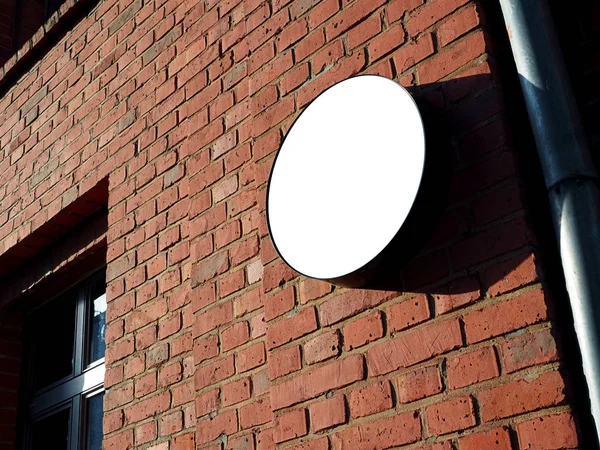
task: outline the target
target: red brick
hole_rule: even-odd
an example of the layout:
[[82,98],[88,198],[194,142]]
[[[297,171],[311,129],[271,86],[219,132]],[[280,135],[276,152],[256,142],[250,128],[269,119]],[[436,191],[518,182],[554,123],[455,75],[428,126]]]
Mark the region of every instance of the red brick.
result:
[[407,403],[440,393],[443,388],[440,372],[438,366],[429,366],[414,371],[408,372],[402,375],[397,379],[398,395],[398,401],[401,403]]
[[337,356],[340,352],[341,348],[339,334],[337,331],[332,331],[320,335],[306,342],[303,347],[304,357],[307,364],[314,364],[331,358]]
[[250,382],[250,378],[245,378],[229,383],[223,386],[222,390],[222,394],[223,406],[229,406],[240,402],[249,399],[251,394]]
[[310,301],[316,299],[320,298],[326,295],[331,292],[333,288],[331,284],[323,281],[312,279],[306,279],[301,281],[299,285],[299,296],[301,304],[305,304]]
[[257,434],[257,450],[275,450],[275,444],[273,441],[273,428],[269,428],[261,431]]
[[466,436],[459,439],[459,446],[460,450],[478,450],[482,449],[497,450],[512,450],[509,432],[507,428],[503,427],[504,428],[498,428],[485,432],[481,432]]
[[311,426],[314,432],[333,427],[346,422],[346,411],[344,397],[345,396],[341,395],[311,404],[309,409]]
[[209,309],[205,312],[197,315],[193,327],[194,337],[198,337],[232,321],[233,317],[233,306],[231,301],[227,301]]
[[389,4],[387,8],[387,18],[390,23],[392,23],[401,18],[405,13],[413,10],[419,6],[424,3],[424,0],[395,0]]
[[118,430],[123,427],[123,410],[118,410],[111,413],[104,415],[103,420],[103,429],[107,434]]
[[487,347],[482,349],[463,354],[447,359],[446,368],[449,388],[454,389],[462,387],[499,376],[499,371],[493,347]]
[[397,72],[402,73],[415,65],[430,55],[434,53],[434,48],[431,34],[426,34],[415,40],[404,45],[398,50],[391,55]]
[[231,377],[235,373],[234,360],[233,354],[222,359],[207,364],[198,368],[195,374],[195,386],[198,390]]
[[533,365],[541,364],[557,360],[558,358],[556,343],[549,329],[532,332],[514,338],[502,343],[501,348],[502,362],[503,368],[506,373],[511,373]]
[[269,266],[265,267],[263,274],[263,285],[265,292],[269,292],[279,286],[279,287],[283,286],[286,282],[291,280],[296,277],[296,272],[289,267],[283,263],[279,263],[273,266]]
[[436,294],[434,296],[436,311],[439,314],[443,314],[458,308],[472,303],[481,298],[481,291],[480,286],[477,280],[471,277],[465,277],[454,281],[448,284],[445,288],[441,289],[442,293]]
[[192,266],[192,271],[191,275],[192,281],[192,286],[195,287],[225,272],[229,269],[229,261],[226,253],[219,253],[206,260]]
[[216,357],[219,353],[219,343],[217,335],[212,335],[196,341],[193,348],[194,358],[195,363],[199,364],[206,360]]
[[469,0],[437,0],[432,2],[427,3],[427,5],[411,15],[407,22],[407,29],[411,36],[415,35],[423,31],[436,22],[442,19],[467,2]]
[[234,300],[234,311],[235,317],[241,317],[250,312],[257,310],[263,306],[264,299],[264,295],[262,289],[258,288],[244,293],[238,296]]
[[421,425],[419,414],[416,412],[401,413],[388,418],[383,418],[353,427],[340,432],[335,433],[332,437],[333,450],[360,449],[375,449],[382,450],[391,447],[399,446],[414,442],[420,439],[422,435]]
[[300,370],[302,363],[301,364],[300,347],[298,346],[294,346],[289,348],[274,352],[269,352],[268,361],[269,379],[273,380],[282,376],[286,375],[295,371]]
[[329,87],[338,82],[348,78],[356,74],[362,70],[366,63],[366,56],[364,50],[355,51],[352,55],[341,60],[329,70],[321,73],[321,75],[299,89],[297,93],[297,106],[300,108],[305,106],[319,94]]
[[265,319],[269,321],[291,310],[295,306],[294,287],[289,287],[266,298],[265,307]]
[[382,319],[382,315],[380,311],[375,311],[367,316],[366,316],[353,321],[344,326],[343,330],[344,340],[344,347],[346,351],[352,350],[382,337],[384,333]]
[[182,371],[182,367],[179,362],[175,362],[165,367],[160,370],[159,375],[159,386],[163,387],[165,386],[169,386],[178,382],[181,381],[183,375]]
[[242,373],[258,367],[266,362],[266,357],[265,350],[263,342],[259,342],[245,349],[240,351],[236,356],[236,361],[238,373]]
[[329,450],[329,443],[327,437],[322,437],[313,440],[296,445],[293,445],[287,448],[287,450]]
[[265,397],[240,408],[240,425],[242,429],[246,429],[270,422],[273,420],[273,414],[269,397]]
[[[437,54],[420,65],[418,69],[419,75],[419,79],[421,83],[433,83],[448,75],[467,63],[482,55],[486,50],[486,43],[482,32],[476,32],[469,35],[464,39],[451,46],[445,47],[444,51]],[[437,0],[438,3],[443,3],[443,0]]]
[[430,315],[429,307],[427,297],[426,295],[420,295],[414,298],[405,300],[388,308],[387,312],[388,326],[390,332],[397,332],[416,324],[429,319]]
[[[254,95],[255,93],[290,69],[293,65],[292,51],[288,51],[281,54],[270,62],[266,64],[250,77],[249,83],[250,87],[250,95]],[[253,98],[253,105],[256,100]]]
[[382,0],[374,0],[376,1],[364,2],[357,2],[346,8],[332,20],[328,24],[326,27],[327,40],[331,40],[348,30],[351,27],[372,13],[376,9],[384,3]]
[[317,329],[316,314],[314,307],[309,307],[298,312],[293,316],[289,318],[285,318],[281,320],[271,324],[267,330],[267,345],[269,349],[275,348],[291,341],[307,334]]
[[297,62],[301,61],[308,56],[312,54],[317,50],[321,48],[325,41],[323,30],[319,29],[311,33],[300,41],[294,48],[294,55]]
[[182,411],[174,411],[174,412],[161,416],[159,426],[159,436],[167,436],[178,432],[183,429],[183,415]]
[[214,389],[197,395],[195,398],[196,412],[196,417],[201,417],[212,412],[217,410],[220,405],[220,389]]
[[240,269],[229,273],[219,280],[218,284],[219,288],[219,297],[222,298],[226,297],[235,292],[243,288],[245,284],[245,273],[244,269]]
[[479,397],[479,403],[482,420],[486,422],[527,412],[542,408],[559,404],[565,399],[565,385],[562,377],[557,371],[543,373],[536,378],[531,377],[527,379],[515,381],[480,392]]
[[431,406],[426,409],[426,415],[429,431],[434,434],[439,435],[448,433],[453,431],[464,430],[476,425],[476,420],[474,411],[472,398],[469,396],[456,398],[437,404]]
[[354,355],[344,359],[334,361],[325,365],[300,374],[288,380],[271,386],[271,403],[274,410],[280,409],[318,396],[328,391],[346,386],[356,381],[363,379],[365,374],[363,364],[363,359],[362,355]]
[[129,429],[120,432],[108,438],[104,439],[103,446],[106,450],[123,450],[128,449],[133,447],[134,441],[134,434],[133,429]]
[[320,321],[323,326],[331,325],[381,303],[397,295],[395,292],[362,290],[348,290],[342,294],[331,298],[320,304]]
[[377,60],[395,49],[404,43],[406,38],[404,30],[401,25],[397,25],[378,35],[368,46],[369,54],[373,61]]
[[477,26],[480,22],[478,13],[475,5],[469,5],[458,12],[439,26],[437,31],[438,41],[442,46],[446,45]]
[[350,411],[352,418],[358,418],[378,413],[386,410],[392,408],[393,404],[391,385],[388,381],[381,381],[356,390],[351,391],[349,398]]
[[279,443],[306,435],[308,431],[307,415],[305,409],[299,409],[281,415],[276,418],[273,433],[273,439],[275,443]]
[[233,438],[229,438],[228,441],[227,450],[255,450],[254,441],[254,435],[251,433]]
[[[308,20],[310,29],[315,29],[321,24],[336,13],[339,9],[339,2],[331,0],[322,0],[312,9],[308,16]],[[330,39],[329,35],[327,39]]]
[[569,412],[555,415],[541,417],[521,423],[517,426],[518,437],[520,448],[530,450],[574,448],[578,447],[579,443],[573,417]]
[[236,266],[245,261],[257,255],[259,251],[259,244],[257,236],[251,236],[251,237],[243,241],[236,243],[231,247],[230,252],[230,258],[232,266]]
[[194,450],[194,433],[189,433],[187,434],[179,435],[173,439],[171,449],[174,450]]
[[286,49],[294,44],[307,35],[308,31],[306,21],[302,20],[303,21],[295,21],[288,27],[283,30],[281,34],[277,37],[276,41],[277,51],[280,52]]
[[510,300],[506,300],[478,311],[471,312],[465,315],[464,320],[467,339],[469,343],[477,342],[515,330],[547,319],[547,308],[545,302],[544,293],[540,290],[534,290],[518,296]]
[[321,50],[316,53],[313,57],[311,66],[313,75],[317,74],[324,70],[326,67],[331,66],[334,62],[339,60],[344,54],[344,46],[342,40],[338,40],[329,44]]
[[376,345],[368,350],[367,359],[370,376],[376,376],[388,373],[401,368],[405,368],[449,351],[462,345],[462,337],[458,320],[454,319],[435,323],[419,329],[401,334],[393,340]]
[[355,48],[367,41],[379,33],[380,33],[382,25],[380,16],[376,14],[370,17],[366,20],[348,31],[348,44],[350,49]]
[[133,383],[128,384],[117,388],[113,388],[106,393],[104,400],[104,406],[105,410],[109,411],[116,408],[124,405],[128,403],[133,400]]
[[537,264],[535,257],[532,253],[528,255],[521,255],[504,262],[491,267],[486,270],[486,279],[489,284],[488,292],[493,296],[502,294],[526,285],[538,279]]
[[196,444],[202,445],[215,440],[222,434],[230,435],[238,431],[238,423],[236,410],[231,410],[218,414],[213,418],[201,419],[198,423],[196,429]]
[[242,321],[244,322],[239,322],[228,328],[222,331],[221,335],[222,351],[228,351],[247,342],[249,339],[249,329],[248,322]]
[[147,418],[166,411],[169,409],[170,405],[171,396],[170,392],[163,392],[165,393],[156,394],[143,400],[141,400],[135,404],[125,409],[125,425],[127,425],[138,422]]

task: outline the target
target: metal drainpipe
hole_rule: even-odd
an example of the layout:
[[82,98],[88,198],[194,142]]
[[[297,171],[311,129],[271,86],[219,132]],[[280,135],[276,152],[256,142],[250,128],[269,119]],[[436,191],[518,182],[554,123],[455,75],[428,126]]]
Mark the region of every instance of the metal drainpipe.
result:
[[550,13],[545,0],[500,0],[503,13],[543,172],[570,302],[590,397],[591,409],[597,436],[600,429],[600,193],[598,187],[598,177],[590,156]]

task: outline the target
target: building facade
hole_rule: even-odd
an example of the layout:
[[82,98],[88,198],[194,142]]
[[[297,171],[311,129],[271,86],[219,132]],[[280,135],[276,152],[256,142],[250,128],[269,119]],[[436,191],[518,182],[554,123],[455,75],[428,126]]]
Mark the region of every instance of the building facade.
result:
[[[0,450],[23,448],[193,450],[346,450],[350,449],[507,450],[591,448],[595,445],[586,390],[539,169],[499,8],[494,2],[459,0],[106,0],[66,0],[3,66],[0,77]],[[292,121],[324,89],[350,76],[369,73],[395,79],[434,108],[450,131],[451,177],[444,212],[426,246],[407,266],[397,269],[391,286],[380,289],[347,289],[299,276],[279,259],[269,237],[265,215],[266,185],[275,154]],[[566,49],[585,41],[597,29],[591,20],[579,37],[562,41]],[[585,114],[593,114],[595,104],[577,89]],[[574,73],[589,82],[595,68],[591,63]],[[570,36],[577,26],[565,20],[559,30]]]

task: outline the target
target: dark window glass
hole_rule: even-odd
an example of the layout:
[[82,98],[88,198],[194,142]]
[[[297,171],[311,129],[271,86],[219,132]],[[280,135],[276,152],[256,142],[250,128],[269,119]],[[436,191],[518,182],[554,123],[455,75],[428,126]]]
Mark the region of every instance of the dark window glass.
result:
[[87,424],[87,445],[86,450],[102,450],[102,443],[103,431],[102,427],[103,411],[103,401],[104,393],[101,393],[88,398],[87,415],[88,413]]
[[91,293],[90,322],[90,348],[89,352],[90,356],[89,362],[91,363],[104,357],[105,347],[106,312],[106,306],[105,281],[103,278],[92,284],[91,289]]
[[50,300],[29,314],[24,328],[26,335],[26,375],[21,398],[26,409],[21,437],[23,450],[102,450],[103,385],[105,368],[103,364],[106,308],[105,279],[104,273],[100,272],[93,275],[64,293]]
[[70,409],[67,408],[50,415],[33,423],[32,430],[32,450],[68,450],[69,427],[70,415]]
[[63,378],[72,374],[73,370],[74,339],[75,331],[76,291],[72,291],[46,304],[35,313],[32,331],[34,331],[33,346],[34,389],[39,390]]

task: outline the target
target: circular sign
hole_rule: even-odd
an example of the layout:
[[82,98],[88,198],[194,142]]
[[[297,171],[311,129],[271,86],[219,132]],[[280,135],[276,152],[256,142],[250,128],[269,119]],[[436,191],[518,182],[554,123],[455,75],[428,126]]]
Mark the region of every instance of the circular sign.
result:
[[398,234],[413,206],[422,180],[425,162],[425,132],[419,109],[410,94],[398,82],[379,76],[367,75],[347,79],[324,91],[305,109],[292,125],[276,157],[269,181],[267,197],[267,219],[273,244],[284,261],[298,272],[309,277],[342,283],[374,261]]

